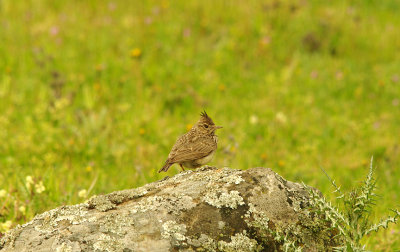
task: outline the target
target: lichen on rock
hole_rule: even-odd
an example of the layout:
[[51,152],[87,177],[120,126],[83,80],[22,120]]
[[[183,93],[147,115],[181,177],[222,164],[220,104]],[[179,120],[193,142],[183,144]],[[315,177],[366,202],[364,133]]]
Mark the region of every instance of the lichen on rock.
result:
[[171,220],[166,222],[162,225],[162,231],[161,236],[165,239],[166,239],[172,240],[173,243],[180,244],[186,240],[186,235],[185,237],[186,229],[186,225],[184,224],[177,224],[175,221]]
[[245,204],[242,197],[240,195],[238,191],[234,191],[226,192],[225,190],[222,192],[218,192],[218,190],[213,190],[211,191],[206,193],[206,194],[203,199],[209,204],[218,208],[227,207],[234,209],[236,209],[238,205],[243,205]]
[[246,232],[242,232],[244,233],[237,233],[233,236],[231,236],[231,240],[230,242],[220,241],[218,243],[218,248],[220,251],[231,252],[241,251],[244,252],[252,252],[258,250],[258,245],[256,240],[252,239],[247,236]]
[[93,247],[94,251],[105,251],[109,252],[122,251],[124,246],[116,239],[110,236],[103,233],[101,233],[97,239],[97,240],[98,241],[94,242]]
[[182,172],[172,177],[148,184],[139,188],[114,192],[107,195],[94,196],[85,203],[72,206],[63,206],[38,215],[31,221],[12,230],[0,239],[0,251],[46,251],[50,248],[54,251],[210,251],[279,251],[289,246],[301,248],[305,251],[321,251],[328,250],[337,244],[334,235],[323,220],[310,214],[307,209],[308,195],[300,184],[287,181],[270,169],[264,168],[254,168],[243,171],[226,168],[218,169],[211,167],[204,167],[199,169]]

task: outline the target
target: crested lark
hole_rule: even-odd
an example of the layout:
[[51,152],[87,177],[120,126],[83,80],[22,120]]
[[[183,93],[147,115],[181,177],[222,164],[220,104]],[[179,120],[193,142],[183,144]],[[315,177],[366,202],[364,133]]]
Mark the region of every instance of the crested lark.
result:
[[211,161],[217,148],[217,142],[218,138],[215,134],[215,130],[222,128],[221,126],[216,126],[212,120],[205,111],[201,113],[201,119],[192,127],[190,131],[178,138],[162,168],[158,172],[164,171],[165,173],[173,163],[178,163],[184,171],[184,167],[191,168],[196,168],[206,164]]

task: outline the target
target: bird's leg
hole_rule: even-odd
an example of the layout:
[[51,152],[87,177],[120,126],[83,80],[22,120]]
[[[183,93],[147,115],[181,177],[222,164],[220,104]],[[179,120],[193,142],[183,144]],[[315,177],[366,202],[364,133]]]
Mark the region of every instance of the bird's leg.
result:
[[186,171],[185,170],[182,164],[179,164],[182,169],[182,171]]

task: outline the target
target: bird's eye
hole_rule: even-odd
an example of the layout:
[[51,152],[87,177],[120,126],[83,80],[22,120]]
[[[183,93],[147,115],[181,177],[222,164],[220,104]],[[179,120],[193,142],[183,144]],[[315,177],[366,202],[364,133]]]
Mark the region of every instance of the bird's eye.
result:
[[206,124],[204,124],[204,127],[206,128],[210,127]]

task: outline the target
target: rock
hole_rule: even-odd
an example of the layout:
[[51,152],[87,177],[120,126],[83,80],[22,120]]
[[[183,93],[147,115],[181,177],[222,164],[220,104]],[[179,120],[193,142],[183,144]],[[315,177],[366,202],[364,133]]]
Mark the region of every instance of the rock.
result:
[[139,188],[114,192],[108,195],[94,196],[85,203],[71,206],[63,206],[38,215],[33,220],[10,231],[0,241],[0,251],[119,251],[123,252],[136,251],[278,251],[287,248],[291,251],[301,248],[305,251],[326,251],[339,244],[335,237],[335,233],[320,216],[310,212],[307,192],[302,185],[285,180],[269,168],[255,168],[243,171],[226,168],[219,169],[211,167],[205,167],[192,171],[182,172],[171,178],[166,178]]

